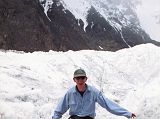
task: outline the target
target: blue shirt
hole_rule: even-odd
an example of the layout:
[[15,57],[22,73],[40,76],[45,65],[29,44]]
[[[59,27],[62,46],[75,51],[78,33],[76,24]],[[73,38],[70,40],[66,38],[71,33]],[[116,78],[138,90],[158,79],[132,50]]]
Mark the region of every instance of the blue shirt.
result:
[[126,118],[131,118],[132,113],[106,98],[99,90],[95,88],[88,85],[87,84],[87,88],[83,95],[83,98],[77,90],[76,87],[74,87],[69,90],[68,91],[63,98],[62,98],[54,112],[52,119],[60,119],[65,112],[69,109],[69,115],[77,115],[82,117],[87,116],[93,117],[94,118],[96,114],[95,113],[95,104],[96,102],[111,113],[116,115],[123,116],[128,117]]

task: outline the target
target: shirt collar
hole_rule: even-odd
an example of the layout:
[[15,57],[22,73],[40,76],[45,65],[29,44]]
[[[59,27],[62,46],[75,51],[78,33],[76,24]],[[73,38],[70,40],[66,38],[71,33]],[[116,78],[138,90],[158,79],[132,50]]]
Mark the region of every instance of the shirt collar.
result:
[[[86,84],[87,88],[86,91],[88,92],[89,91],[90,92],[91,91],[91,87],[90,86]],[[76,85],[73,90],[74,93],[77,93],[78,92],[76,88]]]

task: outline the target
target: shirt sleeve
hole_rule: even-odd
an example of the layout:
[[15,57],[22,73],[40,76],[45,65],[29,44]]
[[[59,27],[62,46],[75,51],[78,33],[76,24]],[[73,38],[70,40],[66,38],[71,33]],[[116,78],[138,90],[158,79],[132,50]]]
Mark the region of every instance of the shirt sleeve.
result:
[[120,116],[124,116],[128,118],[131,118],[132,113],[127,110],[123,108],[117,104],[108,99],[99,91],[98,93],[97,91],[97,100],[98,104],[100,104],[103,108],[107,109],[110,113]]
[[65,95],[60,101],[54,112],[54,116],[53,114],[52,119],[60,119],[65,112],[69,109],[68,102],[68,94],[66,93]]

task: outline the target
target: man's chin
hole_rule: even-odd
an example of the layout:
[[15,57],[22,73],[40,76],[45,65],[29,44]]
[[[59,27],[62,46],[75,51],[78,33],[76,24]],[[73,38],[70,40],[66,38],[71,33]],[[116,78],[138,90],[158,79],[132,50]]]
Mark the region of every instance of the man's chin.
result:
[[84,85],[84,83],[80,83],[77,85]]

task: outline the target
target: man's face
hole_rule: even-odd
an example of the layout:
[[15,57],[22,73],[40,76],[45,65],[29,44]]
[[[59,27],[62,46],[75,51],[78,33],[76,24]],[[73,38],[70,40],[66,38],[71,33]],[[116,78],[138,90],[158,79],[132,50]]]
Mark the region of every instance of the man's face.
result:
[[77,85],[85,85],[86,80],[87,82],[87,77],[83,76],[79,76],[79,77],[74,78],[74,82],[75,81]]

